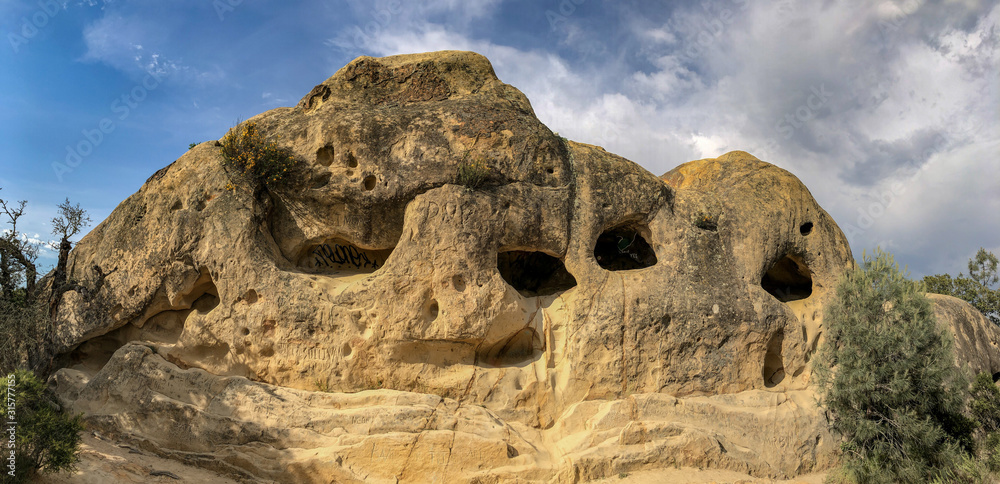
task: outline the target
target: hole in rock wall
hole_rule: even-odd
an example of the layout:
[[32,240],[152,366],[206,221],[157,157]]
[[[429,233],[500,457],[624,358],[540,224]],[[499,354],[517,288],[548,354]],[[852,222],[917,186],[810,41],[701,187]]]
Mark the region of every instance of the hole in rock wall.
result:
[[316,162],[323,166],[331,166],[334,160],[335,152],[333,146],[327,145],[317,150],[316,156]]
[[600,266],[607,270],[614,271],[639,269],[653,266],[658,262],[654,251],[647,241],[650,232],[647,226],[630,223],[607,229],[599,236],[594,249],[594,256]]
[[392,249],[377,250],[360,248],[342,239],[334,238],[320,244],[308,247],[300,257],[298,263],[299,267],[306,269],[312,272],[329,273],[343,272],[364,273],[370,273],[380,268],[392,252]]
[[810,234],[813,228],[813,223],[811,222],[806,222],[800,226],[800,234],[804,236]]
[[562,292],[576,286],[576,280],[566,269],[562,260],[542,252],[532,251],[508,251],[498,253],[497,260],[497,268],[504,280],[523,296],[528,297],[550,295]]
[[369,175],[363,180],[365,190],[370,191],[374,189],[376,185],[376,177],[373,175]]
[[768,342],[764,359],[762,371],[762,375],[765,387],[770,388],[775,386],[783,381],[785,374],[782,355],[782,347],[784,335],[783,331],[779,331],[772,336]]
[[787,254],[774,263],[766,272],[761,281],[761,287],[780,301],[785,302],[804,299],[810,296],[812,291],[812,283],[811,272],[805,264],[801,257],[793,254]]
[[455,290],[459,292],[464,292],[466,288],[466,283],[464,278],[460,275],[454,275],[452,281],[452,283]]
[[432,321],[438,317],[439,311],[439,303],[435,300],[431,300],[428,304],[425,310],[427,317]]

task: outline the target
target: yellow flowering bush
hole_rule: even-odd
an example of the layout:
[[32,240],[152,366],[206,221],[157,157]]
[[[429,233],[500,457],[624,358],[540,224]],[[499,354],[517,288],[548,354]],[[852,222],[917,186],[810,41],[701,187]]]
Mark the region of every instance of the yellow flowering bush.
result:
[[[256,122],[247,122],[239,123],[228,131],[221,141],[223,159],[228,166],[250,179],[259,181],[269,186],[273,185],[281,181],[295,162],[295,158],[287,148],[279,147],[275,141],[269,138],[262,133]],[[226,187],[229,191],[235,188],[230,184]]]
[[459,164],[458,169],[458,178],[457,183],[465,186],[471,189],[476,189],[483,185],[491,176],[493,172],[493,167],[489,165],[486,159],[482,158],[478,158],[472,161],[468,161],[468,152]]

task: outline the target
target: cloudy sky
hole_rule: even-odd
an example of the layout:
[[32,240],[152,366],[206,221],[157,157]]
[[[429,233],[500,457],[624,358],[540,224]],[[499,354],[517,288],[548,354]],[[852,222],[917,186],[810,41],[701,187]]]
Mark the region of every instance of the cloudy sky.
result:
[[[880,244],[917,275],[959,271],[980,246],[1000,255],[1000,1],[908,0],[887,1],[727,0],[676,1],[527,0],[335,1],[261,0],[10,0],[0,3],[0,147],[0,199],[30,201],[21,227],[28,236],[48,240],[56,205],[68,196],[101,221],[152,174],[184,153],[189,143],[220,138],[234,121],[280,106],[290,106],[353,58],[448,49],[474,50],[490,58],[500,79],[525,92],[543,123],[570,139],[599,145],[639,163],[658,176],[683,162],[741,149],[797,174],[846,233],[856,256]],[[54,263],[50,251],[40,261],[46,267]]]

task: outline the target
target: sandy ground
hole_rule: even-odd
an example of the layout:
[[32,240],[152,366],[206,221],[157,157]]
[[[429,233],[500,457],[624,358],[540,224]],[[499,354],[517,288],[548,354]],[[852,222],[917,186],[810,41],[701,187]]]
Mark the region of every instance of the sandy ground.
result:
[[[92,432],[84,432],[80,453],[80,461],[75,472],[65,472],[57,474],[42,475],[33,482],[43,484],[109,484],[130,483],[190,483],[237,484],[237,481],[204,469],[188,466],[176,461],[161,458],[145,452],[132,450],[126,447],[121,447],[113,441],[98,439]],[[151,475],[156,471],[169,473],[180,479],[165,475]]]

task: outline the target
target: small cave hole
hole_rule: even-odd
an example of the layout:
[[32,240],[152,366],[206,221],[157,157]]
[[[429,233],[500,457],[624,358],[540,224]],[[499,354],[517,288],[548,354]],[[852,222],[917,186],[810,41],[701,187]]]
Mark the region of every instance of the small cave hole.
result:
[[563,292],[576,286],[576,280],[567,270],[562,260],[542,252],[532,251],[508,251],[498,253],[497,260],[497,267],[503,279],[523,296],[527,297],[551,295]]
[[554,168],[550,168],[552,167],[548,168],[547,167],[546,173],[552,175],[550,174],[554,174]]
[[249,304],[255,304],[258,300],[258,294],[254,289],[250,289],[244,294],[243,299]]
[[241,332],[243,336],[247,336],[251,333],[250,332],[249,328],[244,328],[246,327],[242,328]]
[[314,178],[311,188],[314,190],[321,189],[329,185],[332,175],[331,173],[327,172],[321,174]]
[[331,166],[334,160],[335,151],[333,145],[327,145],[317,150],[316,156],[316,162],[323,166]]
[[804,299],[810,296],[812,292],[812,283],[811,272],[799,255],[787,254],[772,265],[763,276],[761,282],[761,287],[780,301],[785,302]]
[[205,294],[196,299],[192,304],[192,308],[201,313],[207,313],[209,312],[219,305],[220,301],[218,295],[208,293]]
[[432,320],[436,319],[439,313],[439,303],[435,300],[431,300],[427,306],[426,313],[429,319]]
[[341,353],[344,358],[348,357],[352,354],[352,350],[351,346],[347,343],[344,343],[342,347]]
[[806,222],[800,226],[800,234],[804,236],[810,234],[813,228],[813,223],[811,222]]
[[1000,381],[1000,372],[996,372],[998,373],[993,373],[992,378],[994,383]]
[[363,183],[364,183],[365,190],[370,191],[374,189],[376,185],[376,178],[374,175],[370,175],[366,177],[365,178]]
[[605,269],[611,271],[630,270],[651,267],[657,263],[655,252],[646,240],[650,233],[648,227],[630,223],[614,227],[605,231],[599,236],[594,249],[594,256],[600,266]]
[[180,210],[183,208],[183,203],[179,200],[178,200],[171,206],[170,210],[171,212],[175,211]]
[[355,168],[358,166],[358,162],[356,158],[353,153],[348,152],[346,156],[346,163],[349,168]]
[[764,359],[762,371],[762,375],[765,387],[771,388],[777,385],[783,381],[785,374],[782,355],[782,347],[784,335],[783,331],[779,331],[772,336],[768,342]]
[[452,279],[452,284],[456,291],[460,292],[464,292],[466,288],[466,283],[464,279],[461,275],[455,275]]

